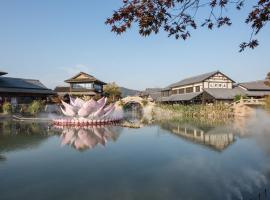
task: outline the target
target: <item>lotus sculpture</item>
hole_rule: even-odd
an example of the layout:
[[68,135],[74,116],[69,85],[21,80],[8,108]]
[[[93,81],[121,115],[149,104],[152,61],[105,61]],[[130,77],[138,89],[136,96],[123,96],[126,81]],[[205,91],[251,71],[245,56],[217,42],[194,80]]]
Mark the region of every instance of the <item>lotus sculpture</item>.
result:
[[65,117],[63,118],[56,119],[54,120],[54,124],[59,125],[66,125],[85,126],[90,125],[103,124],[121,121],[123,117],[123,113],[121,108],[117,108],[115,104],[111,104],[107,105],[107,98],[104,97],[97,101],[93,99],[92,99],[88,101],[84,101],[83,99],[77,98],[75,99],[70,97],[70,104],[66,103],[67,102],[62,101],[62,105],[60,108],[62,112]]

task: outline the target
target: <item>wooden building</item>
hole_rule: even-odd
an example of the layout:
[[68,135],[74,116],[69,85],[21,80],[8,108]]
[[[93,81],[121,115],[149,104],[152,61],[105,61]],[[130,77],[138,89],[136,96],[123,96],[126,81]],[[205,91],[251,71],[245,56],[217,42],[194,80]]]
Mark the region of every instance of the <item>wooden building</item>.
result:
[[67,94],[69,95],[76,96],[90,96],[92,97],[98,95],[103,95],[103,87],[106,83],[102,81],[99,80],[93,76],[83,72],[81,72],[77,74],[69,79],[68,79],[64,81],[70,85],[68,86],[60,86],[56,87],[54,91],[60,96],[63,96]]
[[7,77],[3,76],[7,74],[6,72],[0,71],[0,101],[1,105],[4,101],[7,101],[13,103],[13,104],[28,103],[35,99],[45,99],[50,96],[56,94],[51,90],[49,89],[45,86],[38,80],[17,78]]
[[161,90],[163,89],[159,88],[146,88],[145,90],[138,93],[138,97],[139,96],[150,101],[154,101],[154,102],[158,100],[161,96]]
[[236,95],[238,95],[256,98],[262,98],[270,94],[270,87],[265,84],[264,81],[256,81],[252,82],[235,84],[233,80],[221,72],[219,71],[212,72],[196,76],[185,79],[178,82],[170,85],[163,89],[162,90],[162,94],[158,101],[164,103],[181,103],[185,104],[192,103],[203,103],[226,102],[232,102]]

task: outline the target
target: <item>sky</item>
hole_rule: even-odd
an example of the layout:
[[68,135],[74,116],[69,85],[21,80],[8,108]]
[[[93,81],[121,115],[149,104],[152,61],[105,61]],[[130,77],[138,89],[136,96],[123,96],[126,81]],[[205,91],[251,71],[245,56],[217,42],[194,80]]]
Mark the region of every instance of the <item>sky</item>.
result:
[[[187,41],[177,40],[170,38],[163,32],[146,38],[139,35],[136,24],[124,34],[119,36],[111,32],[109,27],[104,22],[121,4],[121,0],[23,0],[0,0],[0,70],[8,72],[8,76],[13,77],[38,79],[48,87],[53,89],[56,85],[63,85],[65,80],[82,71],[88,73],[105,82],[115,82],[120,86],[141,90],[151,87],[163,87],[187,77],[218,70],[224,73],[237,82],[241,82],[264,79],[266,75],[270,70],[270,35],[270,28],[268,24],[257,37],[260,42],[260,46],[254,50],[247,50],[242,53],[238,52],[240,43],[249,39],[251,31],[244,21],[252,4],[246,5],[242,12],[227,10],[227,14],[231,16],[233,24],[231,27],[218,29],[210,31],[205,28],[198,28]],[[202,22],[201,16],[208,15],[203,9],[198,15],[198,19]],[[257,0],[252,0],[248,3],[253,3]]]

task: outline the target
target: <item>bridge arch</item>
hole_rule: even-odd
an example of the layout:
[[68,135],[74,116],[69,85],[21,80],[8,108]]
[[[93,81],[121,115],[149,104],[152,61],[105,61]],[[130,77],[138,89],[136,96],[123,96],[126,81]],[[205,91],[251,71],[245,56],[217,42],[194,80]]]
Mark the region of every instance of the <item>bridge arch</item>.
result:
[[135,103],[140,104],[141,107],[144,107],[143,101],[145,101],[144,99],[138,96],[129,96],[127,97],[126,97],[122,99],[121,100],[122,104],[125,105],[131,103]]

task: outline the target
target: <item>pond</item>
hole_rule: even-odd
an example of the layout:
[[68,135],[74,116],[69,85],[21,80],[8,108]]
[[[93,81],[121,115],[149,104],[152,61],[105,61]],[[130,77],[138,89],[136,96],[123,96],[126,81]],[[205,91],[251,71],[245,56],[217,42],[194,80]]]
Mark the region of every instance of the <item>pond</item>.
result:
[[157,122],[146,125],[139,129],[133,129],[116,126],[77,128],[52,127],[49,123],[35,123],[11,121],[0,121],[0,200],[25,199],[45,200],[52,199],[79,200],[100,199],[156,199],[191,199],[196,200],[207,199],[211,200],[226,199],[259,199],[258,193],[263,200],[265,195],[269,195],[270,167],[270,122],[268,116],[260,116],[253,119],[240,119],[226,123],[216,123],[193,120],[169,121]]

